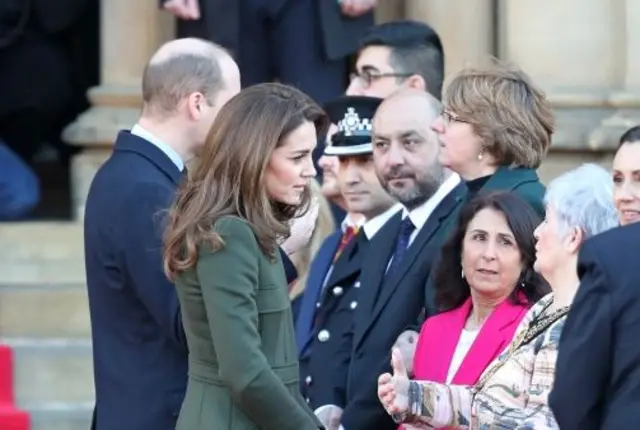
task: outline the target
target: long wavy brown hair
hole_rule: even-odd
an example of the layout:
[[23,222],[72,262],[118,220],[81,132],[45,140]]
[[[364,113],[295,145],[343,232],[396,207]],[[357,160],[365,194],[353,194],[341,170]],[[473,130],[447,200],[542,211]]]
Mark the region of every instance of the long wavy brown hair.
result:
[[271,201],[265,187],[265,173],[272,153],[291,132],[307,121],[314,122],[319,135],[326,133],[329,121],[323,110],[308,96],[295,88],[275,83],[265,83],[246,88],[228,102],[220,111],[213,125],[189,179],[182,183],[168,215],[168,224],[165,231],[163,260],[165,273],[172,279],[181,273],[195,266],[198,258],[198,245],[206,245],[215,251],[224,246],[223,239],[211,228],[220,217],[234,215],[245,219],[252,228],[262,251],[273,258],[277,249],[278,240],[288,237],[290,220],[306,211],[309,204],[309,194],[308,189],[299,205],[293,206]]

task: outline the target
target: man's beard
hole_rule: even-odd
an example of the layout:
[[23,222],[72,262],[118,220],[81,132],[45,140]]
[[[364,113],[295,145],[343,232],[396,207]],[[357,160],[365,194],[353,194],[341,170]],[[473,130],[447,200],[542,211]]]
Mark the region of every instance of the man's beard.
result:
[[[394,169],[384,178],[380,178],[382,184],[386,191],[406,208],[410,211],[422,205],[434,195],[444,181],[444,170],[441,166],[435,165],[430,167],[424,175],[417,176],[411,172],[403,171],[400,169]],[[404,189],[395,188],[389,185],[391,180],[401,178],[413,179],[414,183],[412,187]]]

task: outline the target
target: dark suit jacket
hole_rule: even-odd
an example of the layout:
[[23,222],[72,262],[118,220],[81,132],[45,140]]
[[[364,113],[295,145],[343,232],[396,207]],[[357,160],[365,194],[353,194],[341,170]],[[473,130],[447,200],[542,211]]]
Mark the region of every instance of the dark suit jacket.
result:
[[126,131],[121,131],[116,141],[113,154],[98,171],[91,185],[85,211],[85,258],[92,329],[96,394],[96,407],[92,428],[99,430],[138,430],[142,429],[173,430],[186,389],[188,352],[176,290],[163,273],[161,256],[162,212],[167,209],[173,199],[177,185],[182,179],[182,173],[162,151],[147,141]]
[[[307,1],[315,3],[322,33],[323,44],[320,48],[328,60],[340,59],[353,54],[357,51],[359,40],[367,29],[374,24],[373,13],[369,13],[357,18],[350,18],[343,15],[337,1],[333,0],[265,0],[272,16],[276,16],[282,8],[287,7],[287,3],[293,1]],[[240,32],[239,24],[240,2],[244,0],[200,0],[201,19],[194,21],[178,21],[178,33],[181,37],[188,36],[201,37],[215,42],[234,52],[238,52]],[[313,23],[300,23],[302,29],[314,27]],[[160,0],[160,4],[164,4],[167,0]]]
[[422,312],[425,298],[425,285],[430,274],[433,261],[437,256],[442,243],[448,232],[444,230],[448,220],[461,197],[461,185],[448,194],[433,212],[408,249],[400,266],[391,277],[385,279],[386,268],[394,249],[402,214],[395,215],[375,236],[370,242],[363,257],[367,264],[363,266],[360,274],[361,294],[355,317],[353,338],[347,385],[347,400],[342,419],[344,428],[350,430],[393,429],[397,427],[382,407],[377,397],[377,379],[380,374],[390,370],[390,351],[399,334],[408,326],[416,324]]
[[142,429],[173,430],[186,388],[187,348],[176,291],[162,271],[160,213],[170,205],[177,185],[182,178],[182,173],[160,149],[141,138],[124,131],[118,135],[112,155],[98,171],[92,183],[87,200],[85,218],[85,255],[88,291],[92,328],[97,415],[95,423],[97,430],[138,430]]
[[233,430],[274,429],[307,430],[319,428],[319,423],[299,393],[298,384],[298,366],[293,325],[286,281],[280,258],[270,258],[261,251],[252,229],[245,220],[235,217],[224,217],[215,223],[214,228],[224,240],[225,246],[214,253],[201,247],[196,267],[180,275],[176,281],[176,288],[184,313],[184,320],[189,346],[189,379],[187,391],[176,430]]
[[361,289],[359,279],[364,253],[369,242],[363,230],[346,246],[335,263],[324,289],[312,303],[315,313],[314,321],[310,338],[300,358],[300,364],[302,391],[312,409],[328,404],[345,404],[347,377],[351,351],[354,314],[359,304]]
[[320,298],[326,276],[333,263],[334,257],[342,236],[342,230],[337,230],[326,238],[311,261],[307,283],[301,300],[299,312],[296,321],[296,340],[298,348],[298,353],[300,358],[308,354],[308,349],[312,339],[314,328],[314,321],[317,309],[317,304]]
[[561,429],[566,430],[610,430],[638,428],[640,419],[640,345],[638,338],[640,323],[640,254],[637,247],[640,242],[640,222],[629,226],[617,228],[594,237],[583,245],[579,255],[578,272],[581,282],[564,327],[559,346],[554,385],[549,397],[549,404]]

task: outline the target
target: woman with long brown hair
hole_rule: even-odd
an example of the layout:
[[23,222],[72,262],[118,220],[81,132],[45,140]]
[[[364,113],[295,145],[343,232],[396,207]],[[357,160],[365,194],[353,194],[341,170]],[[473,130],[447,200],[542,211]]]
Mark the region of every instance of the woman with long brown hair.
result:
[[182,186],[171,209],[165,237],[164,262],[166,272],[175,282],[183,314],[183,320],[189,348],[189,377],[186,396],[178,419],[177,430],[314,429],[320,425],[298,392],[298,365],[287,285],[277,245],[289,234],[290,220],[306,210],[309,203],[308,182],[315,174],[311,156],[319,134],[326,130],[327,119],[324,113],[308,96],[293,88],[278,84],[268,83],[247,88],[228,102],[219,113],[192,176]]

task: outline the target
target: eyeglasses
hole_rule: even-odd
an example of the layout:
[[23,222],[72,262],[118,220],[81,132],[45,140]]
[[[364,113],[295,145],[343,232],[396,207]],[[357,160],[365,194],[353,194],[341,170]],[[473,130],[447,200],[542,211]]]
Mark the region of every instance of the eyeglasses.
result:
[[391,77],[400,78],[407,78],[413,75],[415,73],[394,73],[390,72],[386,73],[378,73],[365,70],[359,72],[354,72],[350,74],[350,80],[352,81],[356,79],[360,80],[360,81],[365,88],[371,87],[372,83],[380,79]]
[[470,121],[453,115],[450,113],[444,110],[442,110],[441,114],[440,114],[446,127],[447,127],[454,123],[465,123],[470,124]]

